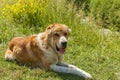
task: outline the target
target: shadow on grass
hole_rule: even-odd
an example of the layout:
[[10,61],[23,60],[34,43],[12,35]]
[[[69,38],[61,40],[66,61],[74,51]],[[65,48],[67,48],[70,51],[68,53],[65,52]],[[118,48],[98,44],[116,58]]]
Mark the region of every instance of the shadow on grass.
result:
[[62,73],[58,73],[56,72],[59,77],[63,80],[85,80],[85,78],[75,75],[71,74]]
[[[49,70],[45,70],[46,73],[44,73],[48,76],[54,75],[52,77],[58,77],[62,79],[63,80],[87,80],[84,78],[76,75],[64,73],[56,72]],[[7,62],[13,63],[19,66],[24,67],[30,68],[32,70],[39,69],[41,68],[31,66],[30,64],[28,65],[20,63],[16,61],[9,61]],[[41,74],[41,73],[40,72],[40,74]],[[56,74],[54,74],[54,73],[55,73]],[[44,74],[43,75],[44,77]]]

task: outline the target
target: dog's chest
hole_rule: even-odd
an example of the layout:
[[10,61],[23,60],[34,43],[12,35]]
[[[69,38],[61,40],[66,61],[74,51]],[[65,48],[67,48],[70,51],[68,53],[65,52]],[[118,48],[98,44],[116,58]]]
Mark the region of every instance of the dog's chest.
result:
[[54,51],[52,48],[47,48],[49,49],[42,49],[44,53],[44,54],[49,61],[53,64],[57,64],[58,62],[58,56]]

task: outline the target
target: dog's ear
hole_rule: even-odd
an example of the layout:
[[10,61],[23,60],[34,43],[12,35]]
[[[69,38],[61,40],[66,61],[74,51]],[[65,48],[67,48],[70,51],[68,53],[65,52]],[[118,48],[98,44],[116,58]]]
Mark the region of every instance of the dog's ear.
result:
[[48,33],[48,35],[51,34],[52,31],[54,27],[54,24],[50,24],[47,28],[46,30]]
[[46,28],[49,29],[53,28],[55,24],[51,24]]
[[43,47],[47,49],[48,48],[50,33],[51,35],[54,25],[55,24],[53,24],[49,25],[46,29],[45,33],[47,34],[44,35],[43,44],[42,43]]
[[67,28],[68,34],[70,34],[71,30],[68,26],[66,26]]

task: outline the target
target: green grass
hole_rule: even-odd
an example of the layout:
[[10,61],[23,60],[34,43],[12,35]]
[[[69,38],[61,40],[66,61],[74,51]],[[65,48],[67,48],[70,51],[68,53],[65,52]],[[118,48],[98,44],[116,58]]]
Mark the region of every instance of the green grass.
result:
[[[72,30],[67,50],[64,56],[64,62],[75,65],[90,73],[93,76],[94,80],[117,80],[117,78],[115,74],[116,72],[120,72],[120,67],[119,69],[120,63],[119,65],[120,57],[119,59],[120,53],[120,42],[117,36],[112,36],[109,40],[103,36],[99,36],[95,30],[93,33],[93,29],[89,26],[85,25],[86,26],[82,25],[81,26],[77,26],[74,28],[73,29],[71,25]],[[32,30],[24,29],[23,28],[18,26],[18,27],[15,26],[7,27],[4,25],[0,25],[3,27],[0,27],[1,31],[5,30],[0,35],[5,35],[0,37],[2,41],[0,45],[0,74],[1,80],[85,80],[81,77],[80,77],[73,75],[68,74],[56,73],[54,72],[41,70],[37,68],[38,69],[32,69],[29,67],[25,66],[21,66],[17,64],[14,62],[8,62],[4,60],[4,55],[6,48],[7,44],[12,37],[17,36],[22,36],[29,35],[33,33]],[[43,31],[43,30],[44,29],[40,30]],[[14,30],[15,29],[17,30]]]
[[[9,62],[5,61],[4,56],[5,51],[7,47],[8,42],[14,37],[19,36],[25,36],[35,34],[44,31],[48,24],[55,23],[64,23],[70,27],[72,31],[70,35],[68,47],[66,53],[65,53],[63,62],[67,63],[72,64],[88,72],[93,76],[93,80],[117,80],[117,75],[116,77],[115,73],[120,72],[120,37],[114,34],[113,30],[113,34],[108,37],[101,33],[99,33],[99,31],[101,27],[93,24],[94,25],[88,23],[80,24],[80,20],[82,15],[81,9],[80,11],[76,11],[76,7],[72,7],[72,4],[65,4],[72,8],[70,9],[66,8],[64,4],[64,0],[63,0],[63,4],[62,1],[57,7],[53,6],[49,6],[49,10],[45,10],[50,13],[46,13],[44,16],[36,15],[44,20],[42,20],[42,25],[38,23],[37,25],[34,25],[35,27],[29,25],[25,23],[18,23],[13,20],[6,17],[5,16],[4,20],[0,14],[0,80],[84,80],[84,78],[74,75],[69,74],[57,73],[50,71],[46,71],[38,69],[40,68],[35,68],[33,69],[24,65],[20,65],[15,62]],[[32,16],[31,18],[30,17],[25,19],[31,19],[32,21]],[[48,5],[54,4],[52,2]],[[67,13],[71,13],[69,14],[67,16]],[[57,12],[54,11],[57,9]],[[64,5],[61,7],[59,6]],[[61,9],[61,14],[60,12]]]

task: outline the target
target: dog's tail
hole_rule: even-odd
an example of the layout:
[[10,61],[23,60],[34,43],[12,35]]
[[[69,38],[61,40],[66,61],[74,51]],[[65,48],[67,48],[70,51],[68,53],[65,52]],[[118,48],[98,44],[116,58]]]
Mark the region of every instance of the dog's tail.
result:
[[13,52],[16,47],[15,48],[15,44],[19,42],[22,38],[23,37],[17,37],[15,38],[14,38],[9,42],[8,47],[5,53],[5,60],[9,61],[14,60],[15,60],[15,57]]
[[5,60],[10,61],[14,60],[15,59],[13,55],[13,53],[8,47],[5,53]]

